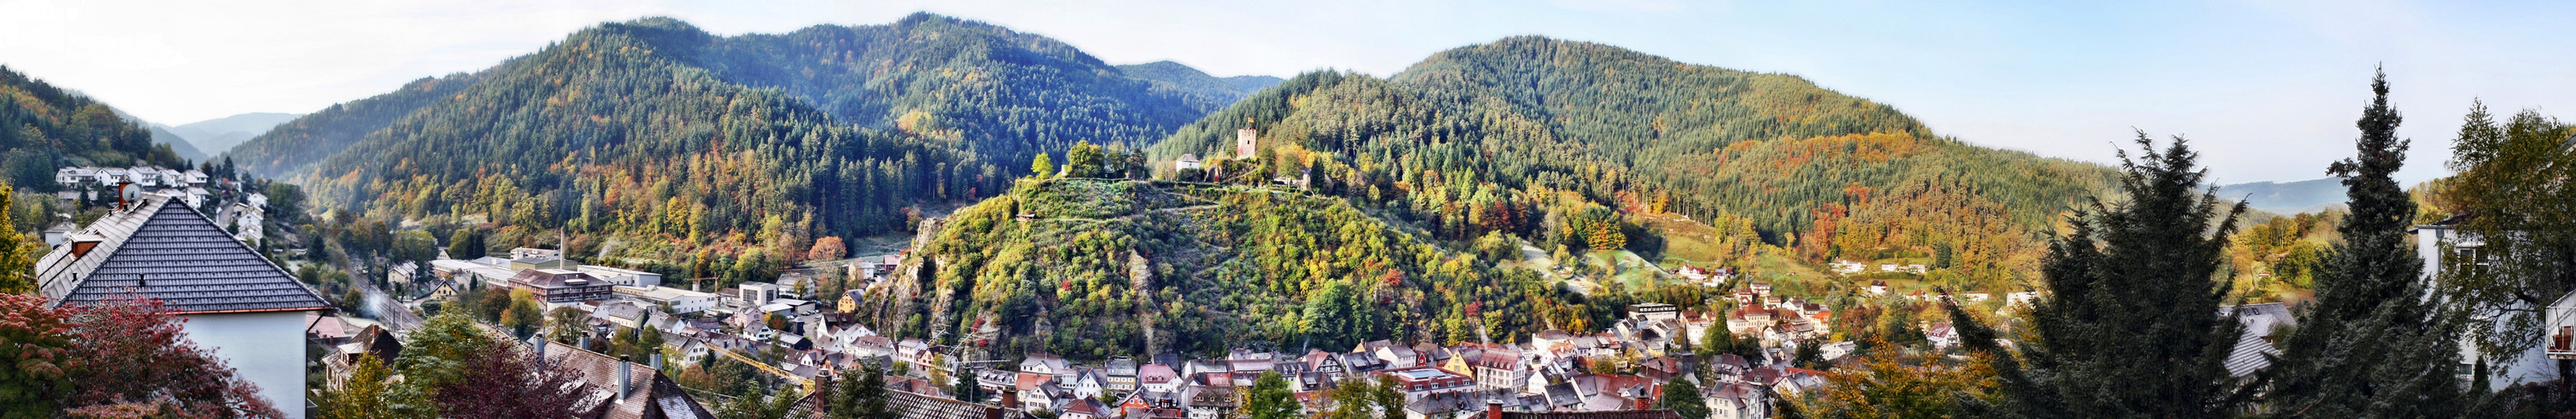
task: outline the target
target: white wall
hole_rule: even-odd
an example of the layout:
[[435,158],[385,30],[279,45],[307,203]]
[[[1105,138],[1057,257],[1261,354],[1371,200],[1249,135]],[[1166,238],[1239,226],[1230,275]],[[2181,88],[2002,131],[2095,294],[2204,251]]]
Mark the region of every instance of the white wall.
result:
[[259,387],[260,393],[289,418],[304,418],[305,358],[304,330],[306,325],[303,312],[271,312],[188,315],[183,327],[191,340],[201,347],[212,350],[242,377]]

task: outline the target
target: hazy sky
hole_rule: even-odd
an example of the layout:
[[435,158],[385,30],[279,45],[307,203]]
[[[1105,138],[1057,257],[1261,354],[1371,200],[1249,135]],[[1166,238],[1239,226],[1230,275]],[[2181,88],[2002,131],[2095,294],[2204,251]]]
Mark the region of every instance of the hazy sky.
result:
[[1327,67],[1387,76],[1439,50],[1524,34],[1606,43],[1697,64],[1800,75],[1832,89],[1894,105],[1943,133],[1979,144],[2103,162],[2139,128],[2159,137],[2181,133],[2197,141],[2219,183],[2318,179],[2327,163],[2349,154],[2372,65],[2386,64],[2415,149],[2405,180],[2439,176],[2451,135],[2473,97],[2506,114],[2532,106],[2554,115],[2576,108],[2576,33],[2565,26],[2576,2],[2512,2],[2336,0],[2169,1],[2135,5],[2096,5],[2092,2],[1811,1],[1773,2],[1634,0],[1580,1],[964,1],[464,1],[460,2],[0,0],[0,64],[84,92],[151,121],[176,124],[248,112],[305,112],[387,91],[418,77],[483,69],[507,57],[529,53],[587,25],[651,15],[675,16],[718,34],[782,32],[816,24],[883,24],[919,10],[975,19],[1063,40],[1114,64],[1174,60],[1219,75],[1283,75]]

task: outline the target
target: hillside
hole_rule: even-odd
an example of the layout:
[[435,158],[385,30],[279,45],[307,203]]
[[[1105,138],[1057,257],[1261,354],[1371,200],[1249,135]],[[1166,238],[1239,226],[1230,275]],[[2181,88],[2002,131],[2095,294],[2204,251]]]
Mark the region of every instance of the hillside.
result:
[[959,210],[942,220],[906,263],[911,279],[892,281],[863,312],[906,337],[930,336],[944,344],[989,344],[984,349],[1007,354],[1041,351],[1088,359],[1166,352],[1221,353],[1228,348],[1335,348],[1375,339],[1472,343],[1487,335],[1503,341],[1551,327],[1591,331],[1629,301],[1620,298],[1585,301],[1544,283],[1531,270],[1486,270],[1474,255],[1452,253],[1382,222],[1342,199],[1271,188],[1125,180],[1068,178],[1020,181],[1008,193]]
[[0,158],[0,170],[13,185],[36,190],[52,190],[54,168],[70,165],[115,165],[156,164],[165,167],[184,167],[181,157],[169,147],[156,146],[153,131],[120,116],[108,105],[0,66]]
[[1300,159],[1256,159],[1238,179],[1297,174],[1299,165],[1314,169],[1321,189],[1389,208],[1400,219],[1432,228],[1441,238],[1462,240],[1496,232],[1583,248],[1583,233],[1548,226],[1581,206],[1563,204],[1558,191],[1629,214],[1677,213],[1714,226],[1748,222],[1766,244],[1794,248],[1807,260],[1925,258],[1949,252],[1961,285],[1999,287],[2026,273],[2053,216],[2111,179],[2106,167],[1975,146],[1937,135],[1891,107],[1825,89],[1794,76],[1747,72],[1681,63],[1616,47],[1533,37],[1517,37],[1441,52],[1387,79],[1340,73],[1308,73],[1246,98],[1149,148],[1156,162],[1187,154],[1231,156],[1235,129],[1248,125],[1261,131],[1260,147]]
[[223,152],[245,171],[264,177],[284,177],[295,173],[315,162],[344,150],[350,145],[435,102],[451,99],[458,93],[481,79],[478,75],[453,74],[439,78],[424,78],[409,82],[394,92],[338,104],[288,121]]

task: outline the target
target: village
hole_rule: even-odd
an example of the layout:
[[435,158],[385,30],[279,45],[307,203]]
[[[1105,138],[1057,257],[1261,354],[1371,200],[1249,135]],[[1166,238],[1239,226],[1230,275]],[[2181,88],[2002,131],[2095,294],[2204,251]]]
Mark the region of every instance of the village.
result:
[[[1667,386],[1687,381],[1713,418],[1771,418],[1783,399],[1806,397],[1828,386],[1829,371],[1856,362],[1862,343],[1838,328],[1837,309],[1948,303],[1994,308],[1998,317],[2030,306],[2039,296],[2030,292],[2007,293],[1998,304],[1989,293],[1898,292],[1879,279],[1838,298],[1794,294],[1721,267],[1678,266],[1669,280],[1713,290],[1699,310],[1658,303],[1635,303],[1603,331],[1548,330],[1503,342],[1441,344],[1377,340],[1346,348],[1236,349],[1217,357],[1173,353],[1080,361],[1038,352],[1007,359],[976,359],[987,352],[881,333],[862,324],[857,312],[872,290],[902,279],[906,250],[844,260],[772,279],[709,290],[700,281],[672,280],[645,270],[583,263],[557,249],[521,247],[483,257],[402,263],[386,268],[385,283],[420,293],[384,293],[391,301],[357,309],[338,307],[295,282],[287,267],[261,254],[263,196],[227,179],[211,179],[190,170],[72,168],[59,172],[67,202],[97,202],[108,210],[83,228],[64,220],[44,235],[56,250],[38,264],[46,295],[75,300],[107,287],[191,284],[193,292],[230,295],[197,300],[179,289],[158,291],[166,298],[192,302],[178,312],[204,324],[195,338],[223,345],[245,373],[279,400],[302,400],[292,389],[330,386],[350,375],[362,357],[397,358],[412,328],[441,304],[498,292],[531,301],[551,317],[532,331],[482,325],[551,363],[568,363],[591,394],[584,412],[652,412],[644,417],[690,417],[729,397],[676,379],[686,367],[738,363],[755,368],[765,389],[803,391],[805,412],[820,412],[830,383],[871,365],[889,373],[884,384],[906,418],[993,418],[1006,412],[1061,419],[1239,419],[1248,387],[1267,374],[1282,378],[1305,415],[1334,409],[1327,392],[1351,382],[1387,386],[1402,394],[1402,415],[1415,419],[1546,415],[1550,417],[1669,417]],[[2271,325],[2292,323],[2287,310],[2277,303],[2241,307],[2250,331],[2230,369],[2241,374],[2260,368]],[[1956,355],[1961,338],[1946,321],[1922,321],[1920,346],[1888,349]],[[311,347],[302,353],[232,349],[283,334],[301,336]],[[1920,273],[1923,266],[1835,261],[1835,273]],[[825,277],[866,285],[830,296],[815,292]],[[145,264],[172,259],[208,264],[194,271]],[[175,248],[214,249],[168,255]]]

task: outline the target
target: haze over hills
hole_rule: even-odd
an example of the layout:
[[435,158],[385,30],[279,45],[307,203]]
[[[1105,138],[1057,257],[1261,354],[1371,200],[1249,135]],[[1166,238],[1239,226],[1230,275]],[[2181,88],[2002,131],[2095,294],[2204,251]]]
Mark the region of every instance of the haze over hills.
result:
[[1274,76],[1238,76],[1219,78],[1172,61],[1159,61],[1150,63],[1116,66],[1127,75],[1157,82],[1157,89],[1171,89],[1183,91],[1198,96],[1211,103],[1230,104],[1252,93],[1275,85],[1284,80]]
[[2266,181],[2220,186],[2219,195],[2229,199],[2241,199],[2253,208],[2280,214],[2293,214],[2319,211],[2329,206],[2347,202],[2347,188],[2341,184],[2341,178],[2326,178],[2301,181],[2279,183]]
[[220,154],[267,131],[276,126],[295,119],[302,114],[263,112],[254,112],[189,123],[170,127],[170,131],[187,139],[199,149],[211,154]]

